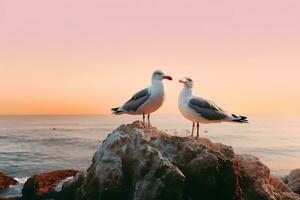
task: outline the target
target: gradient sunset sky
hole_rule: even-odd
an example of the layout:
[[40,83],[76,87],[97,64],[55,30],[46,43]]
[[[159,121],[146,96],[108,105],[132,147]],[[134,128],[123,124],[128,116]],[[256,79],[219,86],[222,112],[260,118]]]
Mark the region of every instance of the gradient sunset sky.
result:
[[89,0],[85,1],[73,0],[46,1],[36,0],[0,0],[0,114],[109,114],[111,107],[117,106],[130,98],[133,93],[149,85],[151,73],[155,69],[161,69],[173,76],[174,81],[165,81],[167,99],[158,113],[177,113],[177,98],[182,86],[177,82],[183,76],[193,77],[195,84],[194,93],[214,101],[226,110],[240,114],[300,114],[300,0],[253,0],[249,1],[235,0],[218,1],[186,0],[106,0]]

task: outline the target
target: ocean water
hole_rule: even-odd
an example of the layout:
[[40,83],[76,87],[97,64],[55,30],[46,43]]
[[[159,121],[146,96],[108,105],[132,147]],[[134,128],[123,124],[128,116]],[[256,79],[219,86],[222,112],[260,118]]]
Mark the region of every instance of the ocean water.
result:
[[[125,123],[130,123],[142,117],[136,116],[125,116],[100,115],[96,116],[0,116],[0,171],[16,178],[23,182],[29,177],[34,174],[53,170],[69,168],[83,170],[87,168],[91,162],[92,156],[109,133],[116,128]],[[200,125],[200,136],[208,138],[215,142],[220,142],[232,146],[236,153],[243,153],[252,154],[260,158],[264,163],[268,165],[274,175],[284,175],[288,174],[290,170],[300,167],[300,116],[292,116],[288,117],[278,116],[249,116],[249,124],[224,123],[220,124]],[[179,115],[154,115],[152,117],[152,124],[160,129],[164,130],[173,135],[184,136],[190,135],[191,123]],[[12,196],[20,194],[21,184],[2,192],[0,196]]]

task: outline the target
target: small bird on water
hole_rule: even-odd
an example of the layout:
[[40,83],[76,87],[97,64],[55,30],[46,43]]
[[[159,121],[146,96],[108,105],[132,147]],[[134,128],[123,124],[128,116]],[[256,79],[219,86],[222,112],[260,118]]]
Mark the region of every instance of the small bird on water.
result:
[[244,123],[248,123],[247,117],[243,116],[239,116],[234,114],[230,114],[225,111],[212,102],[203,98],[192,95],[193,81],[190,77],[186,77],[179,80],[179,82],[183,84],[183,88],[179,96],[178,101],[178,106],[181,113],[185,118],[193,122],[192,128],[192,132],[191,136],[193,136],[195,125],[197,125],[197,137],[199,137],[199,123],[204,123],[208,124],[209,123],[232,122]]
[[133,95],[131,99],[129,100],[123,105],[119,107],[113,108],[111,109],[113,114],[119,115],[124,113],[132,115],[143,115],[143,123],[145,127],[145,115],[148,115],[148,127],[150,127],[150,114],[154,112],[160,108],[164,100],[165,95],[164,90],[164,86],[162,81],[165,79],[170,80],[172,80],[172,77],[167,75],[162,71],[161,70],[157,70],[153,72],[151,80],[151,86],[140,91]]

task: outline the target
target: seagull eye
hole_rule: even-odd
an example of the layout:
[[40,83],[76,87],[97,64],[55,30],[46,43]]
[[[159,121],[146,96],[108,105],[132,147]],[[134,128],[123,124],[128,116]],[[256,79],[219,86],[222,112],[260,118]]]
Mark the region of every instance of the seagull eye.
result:
[[193,81],[189,78],[188,77],[187,81],[191,82]]

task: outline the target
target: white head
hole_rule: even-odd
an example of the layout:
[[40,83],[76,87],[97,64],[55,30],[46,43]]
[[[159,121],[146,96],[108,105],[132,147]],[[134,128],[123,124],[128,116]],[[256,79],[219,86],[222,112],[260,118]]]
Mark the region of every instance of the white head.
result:
[[155,70],[152,75],[152,81],[154,80],[158,80],[162,81],[163,79],[172,80],[172,77],[165,74],[163,71],[159,70]]
[[193,86],[193,80],[192,79],[188,77],[185,77],[179,80],[180,83],[183,83],[184,87],[188,88],[192,88]]

